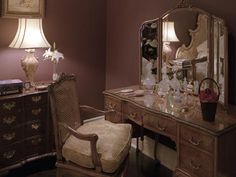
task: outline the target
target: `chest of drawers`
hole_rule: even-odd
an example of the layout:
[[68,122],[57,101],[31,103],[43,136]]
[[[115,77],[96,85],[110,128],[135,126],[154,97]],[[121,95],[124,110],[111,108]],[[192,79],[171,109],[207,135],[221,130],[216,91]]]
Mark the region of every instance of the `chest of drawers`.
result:
[[21,165],[28,161],[54,154],[54,140],[53,135],[51,118],[50,117],[48,95],[47,91],[31,91],[20,94],[0,97],[0,174],[5,172],[11,169]]

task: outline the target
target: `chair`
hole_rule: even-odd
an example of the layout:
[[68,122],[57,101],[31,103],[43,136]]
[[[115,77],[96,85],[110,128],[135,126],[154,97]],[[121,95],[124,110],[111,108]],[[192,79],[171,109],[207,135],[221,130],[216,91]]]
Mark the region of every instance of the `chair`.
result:
[[76,80],[74,75],[68,75],[62,74],[57,82],[50,85],[49,88],[49,95],[54,128],[57,156],[57,160],[56,164],[57,168],[57,177],[67,174],[77,176],[93,176],[98,177],[125,176],[128,164],[128,154],[130,149],[132,128],[130,124],[117,124],[101,119],[83,124],[81,117],[81,112],[89,112],[98,114],[111,114],[115,111],[101,111],[88,106],[79,106],[76,84]]

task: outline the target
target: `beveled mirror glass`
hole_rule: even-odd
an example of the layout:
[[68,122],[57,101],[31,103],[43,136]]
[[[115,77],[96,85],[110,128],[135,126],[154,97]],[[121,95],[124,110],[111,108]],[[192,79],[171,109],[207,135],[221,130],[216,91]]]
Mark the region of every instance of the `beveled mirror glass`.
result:
[[141,76],[141,81],[142,85],[144,83],[144,79],[150,74],[156,79],[157,73],[157,64],[159,61],[158,47],[159,43],[158,34],[158,19],[153,19],[155,20],[152,20],[144,22],[142,26],[140,31],[141,49]]
[[161,80],[161,68],[165,62],[168,70],[168,75],[171,79],[173,76],[173,66],[178,68],[176,73],[178,79],[183,81],[185,77],[188,82],[200,81],[207,77],[214,78],[219,85],[221,94],[219,100],[225,108],[227,108],[228,102],[228,86],[227,63],[228,65],[227,56],[227,29],[224,23],[224,20],[213,15],[201,9],[194,7],[186,0],[181,0],[177,6],[156,19],[147,21],[142,24],[140,32],[140,44],[141,48],[140,61],[140,83],[143,84],[143,83],[150,72],[154,75],[157,83]]

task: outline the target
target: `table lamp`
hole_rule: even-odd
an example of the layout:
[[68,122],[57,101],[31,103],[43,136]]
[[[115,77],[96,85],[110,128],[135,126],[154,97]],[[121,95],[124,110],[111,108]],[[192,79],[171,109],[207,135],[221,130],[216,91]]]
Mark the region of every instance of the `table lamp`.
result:
[[32,86],[34,86],[34,77],[39,63],[37,59],[36,59],[34,55],[35,51],[35,48],[46,48],[51,47],[44,35],[42,27],[42,19],[31,19],[19,18],[18,21],[18,29],[14,38],[9,47],[14,48],[20,48],[25,49],[26,53],[27,52],[25,57],[21,61],[21,65],[25,73],[27,78],[31,85]]

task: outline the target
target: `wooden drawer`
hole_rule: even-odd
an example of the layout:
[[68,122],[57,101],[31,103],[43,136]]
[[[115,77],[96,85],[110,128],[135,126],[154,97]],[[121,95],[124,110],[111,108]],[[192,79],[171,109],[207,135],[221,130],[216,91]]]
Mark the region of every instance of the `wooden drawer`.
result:
[[30,106],[41,105],[46,104],[48,99],[48,94],[46,93],[43,93],[39,94],[35,94],[29,95],[25,97],[25,105],[32,105]]
[[109,109],[107,110],[112,109],[113,109],[117,111],[121,112],[121,101],[116,99],[112,97],[106,96],[105,99],[105,109]]
[[185,172],[184,172],[181,170],[177,168],[177,170],[176,168],[173,176],[174,177],[191,177]]
[[191,147],[186,145],[180,144],[179,154],[180,162],[180,167],[193,174],[200,177],[213,177],[214,161],[212,157],[206,153],[199,151]]
[[47,145],[44,143],[46,143],[45,138],[44,136],[35,136],[30,138],[25,141],[25,148],[27,149],[26,154],[25,154],[27,158],[45,153],[47,148]]
[[16,113],[17,115],[17,113],[22,111],[23,103],[22,98],[12,98],[8,99],[0,100],[0,114],[4,115],[7,114],[12,113]]
[[31,120],[46,119],[47,117],[47,106],[32,106],[34,107],[27,108],[26,111],[27,116],[27,120]]
[[112,97],[106,96],[105,95],[104,105],[106,110],[108,110],[112,109],[116,111],[114,114],[110,114],[106,115],[106,119],[110,121],[115,123],[119,123],[123,122],[121,112],[122,108],[121,103],[122,102]]
[[14,113],[13,111],[13,113],[3,114],[1,115],[0,113],[0,129],[8,129],[15,126],[20,124],[24,122],[25,119],[24,118],[23,112]]
[[46,130],[42,127],[47,127],[44,124],[44,122],[40,120],[37,120],[33,121],[27,122],[26,127],[26,132],[25,137],[30,137],[36,135],[44,135]]
[[214,152],[214,138],[211,136],[199,130],[182,125],[180,127],[180,141],[187,144],[188,145],[194,146],[202,150],[204,150],[208,152],[213,154]]
[[22,150],[23,150],[23,143],[14,143],[16,144],[12,144],[3,148],[1,146],[0,155],[0,168],[6,167],[7,166],[18,162],[24,158],[24,154]]
[[5,146],[5,145],[14,143],[14,142],[18,141],[23,138],[24,134],[23,136],[24,127],[23,129],[24,126],[17,126],[19,127],[10,128],[6,130],[1,131],[0,134],[0,142],[1,146]]
[[138,124],[138,125],[142,125],[142,118],[141,109],[138,107],[132,104],[127,102],[126,104],[125,102],[124,108],[124,112],[126,117],[131,120]]
[[146,112],[143,116],[143,123],[144,127],[158,133],[172,137],[176,137],[177,133],[177,125],[175,121],[167,117],[166,117],[159,115]]

